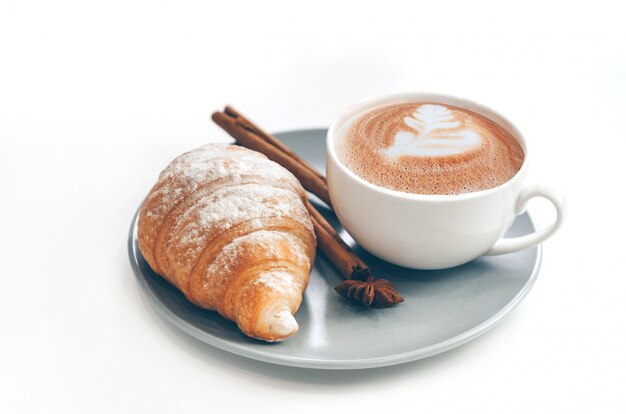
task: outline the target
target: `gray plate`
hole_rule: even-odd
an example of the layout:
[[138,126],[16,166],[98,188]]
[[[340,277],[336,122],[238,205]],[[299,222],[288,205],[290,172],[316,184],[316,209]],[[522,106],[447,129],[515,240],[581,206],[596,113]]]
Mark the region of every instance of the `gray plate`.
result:
[[[240,332],[235,324],[222,318],[215,312],[200,309],[188,302],[181,293],[152,271],[136,245],[136,216],[131,226],[129,238],[129,252],[131,264],[140,284],[158,313],[186,333],[211,345],[242,356],[276,364],[323,369],[354,369],[387,366],[424,358],[452,349],[477,337],[501,321],[526,295],[536,279],[540,265],[541,249],[537,248],[506,255],[480,258],[470,263],[452,269],[437,271],[418,271],[401,268],[380,260],[359,248],[341,227],[334,215],[317,203],[328,220],[369,265],[376,276],[390,279],[405,299],[405,303],[386,309],[365,309],[347,302],[332,289],[342,279],[329,262],[319,254],[311,273],[310,283],[296,317],[300,325],[300,332],[281,343],[270,344],[248,338]],[[299,155],[321,171],[325,171],[325,129],[316,129],[281,133],[276,135]],[[507,236],[517,236],[535,231],[529,215],[520,215],[508,232]]]

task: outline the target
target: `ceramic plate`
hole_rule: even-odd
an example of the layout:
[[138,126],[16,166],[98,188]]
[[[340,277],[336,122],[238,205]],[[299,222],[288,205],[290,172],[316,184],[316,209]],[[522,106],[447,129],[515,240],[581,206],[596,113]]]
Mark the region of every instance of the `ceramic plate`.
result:
[[[368,254],[357,245],[341,227],[334,215],[316,203],[329,221],[370,266],[374,275],[391,280],[405,299],[401,305],[384,309],[367,309],[347,302],[332,289],[342,278],[327,260],[318,254],[302,304],[296,315],[301,331],[283,342],[270,344],[248,338],[240,332],[235,324],[222,318],[215,312],[203,310],[189,303],[181,293],[152,271],[137,247],[135,218],[131,226],[129,240],[130,261],[140,284],[159,314],[187,334],[216,347],[245,357],[282,365],[324,369],[354,369],[387,366],[424,358],[446,351],[470,341],[496,325],[525,297],[536,279],[540,265],[541,247],[505,255],[479,258],[467,264],[452,269],[435,271],[418,271],[397,267]],[[299,155],[321,171],[325,170],[325,129],[313,129],[275,134]],[[525,214],[518,217],[506,235],[517,236],[533,232],[534,226],[529,216]]]

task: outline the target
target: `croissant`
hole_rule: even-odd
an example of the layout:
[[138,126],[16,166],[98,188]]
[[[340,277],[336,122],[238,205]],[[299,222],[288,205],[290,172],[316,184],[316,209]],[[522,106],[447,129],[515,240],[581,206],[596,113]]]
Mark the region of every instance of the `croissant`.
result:
[[305,206],[306,194],[299,182],[290,172],[259,153],[237,146],[225,144],[209,144],[183,154],[170,163],[160,175],[141,207],[138,224],[138,245],[144,257],[153,270],[181,291],[189,301],[202,308],[216,311],[225,318],[235,321],[242,332],[251,337],[268,341],[280,341],[299,331],[294,315],[299,308],[315,255],[316,241],[312,223]]

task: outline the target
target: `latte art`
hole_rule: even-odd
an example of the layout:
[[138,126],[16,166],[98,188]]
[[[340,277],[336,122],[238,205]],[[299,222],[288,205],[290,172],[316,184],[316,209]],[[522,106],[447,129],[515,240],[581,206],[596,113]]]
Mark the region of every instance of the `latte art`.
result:
[[376,185],[400,191],[422,194],[456,194],[483,190],[503,184],[515,175],[523,163],[524,153],[516,139],[500,125],[481,115],[465,109],[443,104],[428,102],[414,102],[381,106],[357,115],[340,130],[336,148],[340,161],[360,177]]
[[381,151],[390,158],[406,155],[411,156],[442,156],[462,153],[480,144],[481,138],[474,130],[462,128],[462,124],[449,109],[441,105],[431,104],[419,105],[413,114],[404,118],[404,123],[414,131],[400,131],[395,135],[393,145]]

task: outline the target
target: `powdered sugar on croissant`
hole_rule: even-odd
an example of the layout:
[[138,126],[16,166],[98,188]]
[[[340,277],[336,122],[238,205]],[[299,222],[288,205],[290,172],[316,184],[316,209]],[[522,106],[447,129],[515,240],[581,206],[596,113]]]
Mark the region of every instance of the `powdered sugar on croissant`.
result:
[[306,194],[294,175],[261,154],[241,147],[224,144],[212,144],[195,149],[176,158],[162,173],[147,197],[140,212],[138,227],[139,249],[152,268],[180,290],[191,301],[200,307],[217,311],[223,316],[236,322],[241,330],[249,336],[269,341],[281,340],[297,332],[299,326],[293,316],[299,307],[315,255],[315,238],[312,224],[304,204]]

